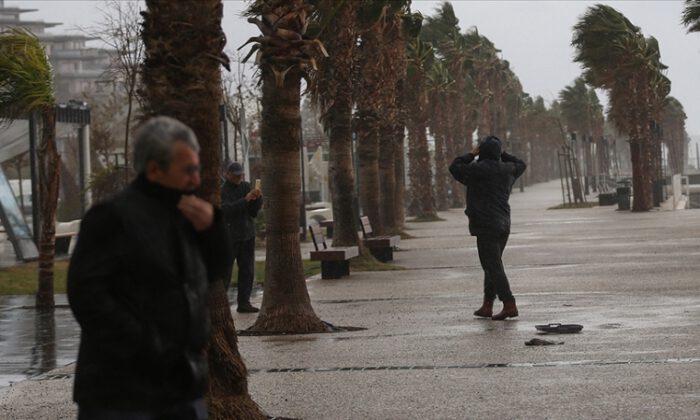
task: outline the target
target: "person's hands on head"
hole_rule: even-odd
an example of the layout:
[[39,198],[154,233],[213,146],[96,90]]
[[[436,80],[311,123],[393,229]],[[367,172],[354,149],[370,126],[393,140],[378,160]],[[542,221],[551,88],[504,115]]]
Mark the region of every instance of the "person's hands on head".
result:
[[203,231],[209,228],[213,224],[214,218],[214,210],[212,204],[193,195],[183,195],[180,200],[177,207],[186,219],[190,221],[196,231]]

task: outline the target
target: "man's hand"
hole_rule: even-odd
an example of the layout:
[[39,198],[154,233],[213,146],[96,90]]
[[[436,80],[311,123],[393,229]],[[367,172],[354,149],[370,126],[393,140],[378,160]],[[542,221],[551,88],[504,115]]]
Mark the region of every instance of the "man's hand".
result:
[[479,155],[479,147],[478,145],[474,147],[470,153],[474,155],[475,156]]
[[183,195],[178,204],[178,208],[186,219],[188,219],[193,225],[196,231],[203,231],[209,228],[213,224],[214,216],[214,210],[212,204],[193,195]]
[[245,200],[248,201],[252,201],[257,199],[262,196],[262,191],[259,189],[253,189],[245,196]]

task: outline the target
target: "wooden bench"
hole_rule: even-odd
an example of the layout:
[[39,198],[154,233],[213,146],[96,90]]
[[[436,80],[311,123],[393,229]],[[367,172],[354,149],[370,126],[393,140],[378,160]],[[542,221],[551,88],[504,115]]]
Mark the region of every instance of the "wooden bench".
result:
[[80,220],[74,220],[69,222],[57,222],[55,228],[55,251],[56,255],[71,255],[73,251],[80,228]]
[[326,228],[326,237],[328,238],[332,238],[333,236],[333,229],[334,223],[333,225],[333,220],[324,220],[319,222],[320,227],[322,227]]
[[359,249],[357,246],[345,247],[328,247],[326,243],[320,224],[311,224],[309,229],[315,249],[315,251],[311,251],[310,255],[310,259],[316,261],[321,261],[321,269],[322,279],[337,279],[349,275],[350,269],[350,259],[359,256]]
[[398,235],[374,236],[372,228],[368,217],[363,215],[360,219],[360,224],[362,231],[364,245],[369,249],[371,254],[378,260],[382,262],[393,261],[393,252],[400,242],[400,236]]

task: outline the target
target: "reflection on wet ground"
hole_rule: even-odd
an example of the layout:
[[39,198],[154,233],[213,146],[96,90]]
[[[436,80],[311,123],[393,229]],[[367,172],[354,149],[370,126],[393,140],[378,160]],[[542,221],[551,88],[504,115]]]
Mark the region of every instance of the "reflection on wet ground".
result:
[[[55,295],[56,308],[52,311],[42,312],[34,308],[35,296],[23,295],[21,296],[0,296],[0,388],[69,364],[76,360],[79,345],[80,331],[67,303],[66,295]],[[228,294],[230,302],[236,302],[235,288],[230,288]],[[260,289],[256,287],[251,297],[259,299]]]
[[70,363],[76,359],[79,341],[79,329],[68,307],[65,296],[56,295],[56,309],[45,311],[40,311],[34,308],[34,296],[0,296],[0,388]]

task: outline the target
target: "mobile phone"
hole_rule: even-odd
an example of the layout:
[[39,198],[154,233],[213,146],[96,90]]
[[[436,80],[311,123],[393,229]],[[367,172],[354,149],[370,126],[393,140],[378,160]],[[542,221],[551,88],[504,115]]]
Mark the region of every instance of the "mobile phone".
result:
[[256,179],[255,182],[255,189],[260,189],[261,187],[261,181],[260,179]]

